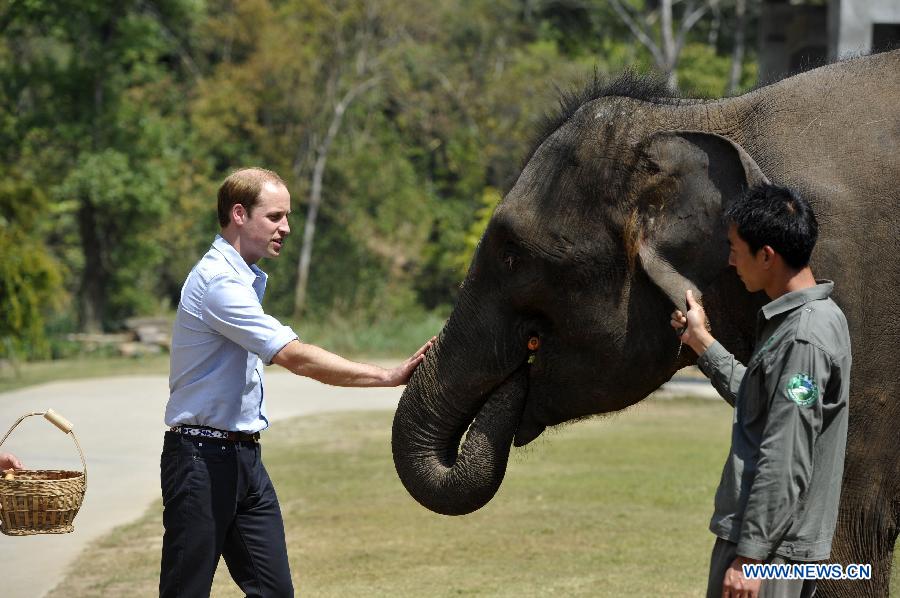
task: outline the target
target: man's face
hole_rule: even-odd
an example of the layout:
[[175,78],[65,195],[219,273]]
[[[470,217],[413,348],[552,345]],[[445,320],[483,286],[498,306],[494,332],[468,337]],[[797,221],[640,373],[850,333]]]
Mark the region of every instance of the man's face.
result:
[[765,252],[762,248],[754,254],[745,240],[738,233],[736,225],[730,224],[728,232],[728,236],[730,248],[729,259],[729,265],[735,267],[738,275],[749,292],[755,292],[763,289],[768,271]]
[[291,231],[286,217],[290,212],[290,196],[288,191],[283,185],[272,183],[265,183],[261,192],[258,203],[252,209],[249,215],[245,211],[240,228],[240,253],[247,263],[252,264],[264,257],[277,257],[280,253],[284,239]]

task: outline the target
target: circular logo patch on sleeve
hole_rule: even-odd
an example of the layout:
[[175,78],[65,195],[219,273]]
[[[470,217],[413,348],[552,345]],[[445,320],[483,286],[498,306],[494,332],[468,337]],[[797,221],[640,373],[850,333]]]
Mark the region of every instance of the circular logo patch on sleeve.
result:
[[808,374],[798,374],[791,378],[786,387],[786,393],[791,400],[802,407],[808,407],[814,404],[817,400],[819,395],[819,391],[816,384]]

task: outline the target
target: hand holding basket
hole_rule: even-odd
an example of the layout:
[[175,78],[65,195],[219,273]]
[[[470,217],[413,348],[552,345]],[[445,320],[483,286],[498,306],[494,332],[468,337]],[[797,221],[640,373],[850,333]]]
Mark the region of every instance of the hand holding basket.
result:
[[5,535],[18,536],[51,533],[68,533],[74,530],[73,521],[81,506],[86,489],[86,464],[83,452],[72,428],[72,424],[51,409],[44,412],[35,412],[24,415],[12,426],[0,442],[1,446],[17,426],[28,417],[41,415],[65,433],[71,435],[81,457],[83,471],[51,470],[9,470],[8,474],[0,477],[0,530]]

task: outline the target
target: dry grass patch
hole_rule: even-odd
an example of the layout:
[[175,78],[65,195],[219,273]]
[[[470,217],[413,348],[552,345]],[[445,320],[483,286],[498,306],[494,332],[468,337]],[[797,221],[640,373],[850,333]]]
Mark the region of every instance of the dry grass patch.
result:
[[[264,437],[264,457],[279,494],[285,517],[291,563],[298,594],[317,597],[424,596],[698,596],[704,592],[712,535],[706,530],[714,492],[727,451],[731,414],[725,403],[680,399],[667,401],[653,400],[613,417],[582,422],[555,430],[531,447],[514,452],[505,481],[497,497],[483,509],[466,517],[444,517],[427,512],[408,496],[394,473],[390,449],[391,412],[323,414],[277,423]],[[51,597],[156,596],[161,529],[159,504],[154,504],[140,521],[117,530],[88,549]],[[212,591],[215,597],[241,596],[221,562]]]

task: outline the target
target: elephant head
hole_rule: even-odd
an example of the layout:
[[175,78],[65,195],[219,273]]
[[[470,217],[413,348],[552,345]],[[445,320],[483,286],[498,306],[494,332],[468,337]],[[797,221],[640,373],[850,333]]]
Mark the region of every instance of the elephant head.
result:
[[717,322],[715,304],[744,295],[736,277],[727,267],[728,244],[721,210],[746,187],[766,179],[754,161],[740,146],[722,135],[705,131],[709,107],[675,100],[595,93],[592,98],[572,106],[541,141],[491,219],[464,280],[456,307],[425,362],[417,369],[401,399],[393,425],[393,452],[397,473],[412,496],[429,509],[444,514],[466,514],[490,501],[503,479],[511,443],[522,446],[536,438],[547,426],[625,408],[644,398],[695,358],[690,351],[680,352],[668,318],[674,306],[683,307],[686,288],[704,294],[708,312],[720,338],[729,336],[746,344],[752,336],[752,322]]

